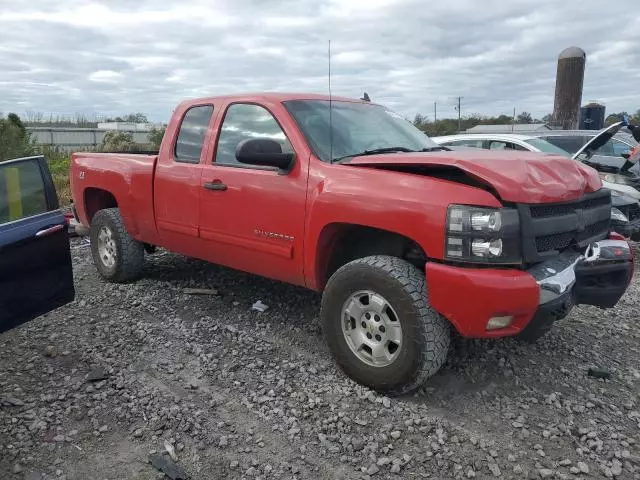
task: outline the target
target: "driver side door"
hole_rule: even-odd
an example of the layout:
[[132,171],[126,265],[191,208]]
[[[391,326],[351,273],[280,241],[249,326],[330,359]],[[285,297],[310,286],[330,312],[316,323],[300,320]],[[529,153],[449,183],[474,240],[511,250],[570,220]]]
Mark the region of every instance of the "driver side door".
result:
[[[227,106],[217,128],[218,134],[213,161],[209,161],[203,166],[200,189],[199,227],[204,249],[203,255],[210,261],[241,270],[299,285],[304,285],[303,262],[303,241],[309,157],[301,153],[303,149],[296,146],[284,126],[279,123],[270,108],[253,103],[234,103]],[[239,143],[250,138],[268,138],[279,142],[283,152],[294,152],[295,158],[293,166],[285,172],[276,168],[239,163],[236,157],[236,149]],[[271,105],[272,110],[283,107],[276,105]]]

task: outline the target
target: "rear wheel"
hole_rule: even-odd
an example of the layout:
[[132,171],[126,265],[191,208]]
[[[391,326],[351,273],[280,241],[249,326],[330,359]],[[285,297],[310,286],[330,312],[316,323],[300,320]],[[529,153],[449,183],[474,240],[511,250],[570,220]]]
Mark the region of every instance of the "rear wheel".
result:
[[131,281],[139,277],[142,271],[144,256],[144,244],[133,239],[127,232],[118,208],[111,208],[98,211],[92,219],[90,234],[92,252],[95,266],[102,277],[111,282],[121,283]]
[[328,345],[338,364],[346,374],[359,383],[385,393],[398,395],[412,391],[422,385],[426,379],[438,371],[446,359],[450,338],[449,322],[428,305],[425,277],[423,273],[409,263],[399,258],[386,256],[372,256],[353,261],[339,269],[330,279],[323,295],[321,316]]

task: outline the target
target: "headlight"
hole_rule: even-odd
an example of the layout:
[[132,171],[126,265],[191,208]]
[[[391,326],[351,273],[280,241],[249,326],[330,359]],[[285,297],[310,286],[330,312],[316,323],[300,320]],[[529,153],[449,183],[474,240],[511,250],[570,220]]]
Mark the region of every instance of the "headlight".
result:
[[626,177],[624,175],[608,173],[602,173],[601,171],[600,175],[601,179],[608,182],[621,185],[635,186],[633,180]]
[[449,205],[447,216],[445,247],[445,257],[450,260],[483,263],[520,263],[521,259],[520,250],[520,237],[519,216],[517,210],[506,208],[497,209],[458,205]]
[[613,207],[611,209],[611,216],[612,220],[616,220],[620,222],[626,223],[630,220],[617,208]]

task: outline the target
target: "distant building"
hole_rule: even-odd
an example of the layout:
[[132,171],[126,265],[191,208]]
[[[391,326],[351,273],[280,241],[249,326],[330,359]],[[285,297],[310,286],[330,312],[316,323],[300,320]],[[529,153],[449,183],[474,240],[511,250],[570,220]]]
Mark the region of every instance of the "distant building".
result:
[[553,118],[554,125],[556,125],[563,129],[576,129],[579,125],[583,86],[586,61],[586,55],[584,51],[577,47],[569,47],[561,52],[558,58],[555,96]]
[[467,129],[465,133],[473,134],[474,133],[490,134],[494,133],[498,134],[507,133],[532,132],[536,132],[548,130],[552,130],[552,127],[545,123],[538,123],[536,124],[515,124],[501,125],[503,124],[495,125],[478,125],[469,129]]
[[110,130],[130,132],[150,132],[153,128],[160,129],[162,128],[162,124],[143,123],[123,122],[102,122],[98,124],[98,130]]
[[592,102],[580,108],[580,122],[579,129],[586,130],[600,130],[604,128],[605,124],[605,114],[606,108],[604,105],[597,102]]

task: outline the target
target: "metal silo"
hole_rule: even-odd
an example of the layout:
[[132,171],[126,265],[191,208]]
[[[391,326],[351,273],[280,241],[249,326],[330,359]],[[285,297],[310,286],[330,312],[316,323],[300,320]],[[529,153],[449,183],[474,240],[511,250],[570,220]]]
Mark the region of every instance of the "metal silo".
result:
[[605,106],[596,102],[591,102],[580,108],[580,129],[593,130],[600,130],[604,128],[605,118]]
[[586,59],[586,55],[584,51],[577,47],[569,47],[561,52],[558,59],[555,96],[553,119],[555,124],[563,129],[574,129],[578,128]]

